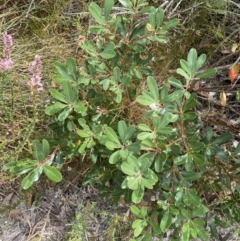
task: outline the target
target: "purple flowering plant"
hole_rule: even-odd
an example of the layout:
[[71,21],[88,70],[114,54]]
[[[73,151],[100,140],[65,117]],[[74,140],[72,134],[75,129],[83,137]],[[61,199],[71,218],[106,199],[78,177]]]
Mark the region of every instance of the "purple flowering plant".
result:
[[3,48],[3,52],[2,57],[3,57],[0,61],[0,71],[7,70],[5,69],[9,69],[13,66],[13,62],[11,58],[11,50],[13,45],[13,41],[12,36],[11,36],[7,32],[3,33],[3,44],[4,44]]
[[32,75],[30,84],[32,89],[35,86],[37,91],[41,91],[43,90],[43,86],[41,82],[42,76],[42,64],[41,59],[39,55],[35,55],[34,61],[31,64],[29,68],[29,70]]

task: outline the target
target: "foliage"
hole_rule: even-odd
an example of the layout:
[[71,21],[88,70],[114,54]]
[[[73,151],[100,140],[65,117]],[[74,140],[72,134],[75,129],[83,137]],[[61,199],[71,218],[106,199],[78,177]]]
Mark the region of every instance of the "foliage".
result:
[[4,166],[4,170],[9,170],[9,172],[15,175],[20,175],[28,173],[23,179],[21,184],[23,189],[27,189],[32,186],[34,182],[38,181],[43,171],[47,177],[51,180],[55,182],[60,182],[62,178],[61,174],[56,167],[52,166],[54,158],[60,168],[61,164],[61,157],[59,153],[56,148],[55,150],[51,152],[48,141],[44,139],[41,144],[38,140],[33,141],[33,160],[27,158],[5,164]]
[[[216,225],[224,225],[224,220],[219,218],[218,211],[223,212],[229,221],[240,221],[238,200],[239,196],[239,161],[238,157],[240,144],[233,153],[225,147],[232,137],[231,133],[225,133],[215,136],[212,128],[203,126],[195,110],[197,97],[192,91],[193,84],[200,79],[212,77],[216,72],[215,68],[199,72],[206,60],[206,54],[198,55],[194,48],[190,49],[186,60],[181,59],[177,73],[181,78],[171,77],[163,83],[157,83],[153,75],[150,65],[152,59],[151,46],[155,44],[164,44],[168,41],[167,32],[178,24],[178,20],[174,19],[165,22],[163,9],[148,6],[146,1],[119,0],[125,11],[125,15],[117,13],[110,14],[114,4],[113,0],[105,1],[103,10],[95,3],[90,3],[89,12],[97,24],[89,26],[90,33],[97,37],[92,40],[85,39],[79,45],[86,55],[84,69],[79,70],[73,58],[68,58],[65,64],[56,61],[55,67],[58,72],[54,79],[60,89],[49,89],[54,102],[46,108],[45,113],[52,118],[51,127],[58,137],[50,142],[53,145],[57,144],[64,155],[70,157],[88,154],[94,164],[85,182],[87,184],[97,181],[102,192],[110,192],[113,197],[125,196],[125,200],[137,204],[131,206],[131,211],[136,218],[132,225],[134,232],[134,240],[151,240],[153,236],[161,235],[169,229],[174,230],[172,239],[185,241],[198,237],[202,240],[209,240],[205,227],[209,224],[213,237],[218,238]],[[46,139],[42,143],[34,141],[34,160],[21,160],[15,163],[8,164],[4,167],[17,175],[31,171],[23,180],[23,187],[27,188],[37,181],[43,170],[51,180],[60,181],[61,177],[57,169],[51,166],[55,152],[51,154]],[[136,207],[145,196],[147,190],[160,192],[159,198],[153,203],[151,212],[145,207]],[[143,117],[136,121],[128,117],[132,105],[138,106],[137,110],[145,112]],[[207,197],[214,192],[218,198],[217,206],[209,204]],[[222,189],[231,189],[228,199],[221,197]],[[105,185],[110,179],[116,190],[112,190]],[[48,171],[55,172],[55,177],[51,176]],[[207,215],[212,216],[208,221]],[[236,187],[232,188],[233,183]]]

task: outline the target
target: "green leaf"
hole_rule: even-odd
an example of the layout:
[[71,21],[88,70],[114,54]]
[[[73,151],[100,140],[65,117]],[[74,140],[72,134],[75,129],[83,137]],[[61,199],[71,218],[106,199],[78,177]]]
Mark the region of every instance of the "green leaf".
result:
[[184,203],[188,206],[193,205],[194,207],[198,207],[201,203],[201,200],[199,196],[197,195],[195,190],[186,190],[184,194],[183,199]]
[[199,74],[194,78],[198,79],[209,78],[213,76],[217,73],[217,69],[213,68],[211,69],[209,69],[200,74]]
[[162,24],[164,17],[164,12],[162,8],[160,7],[159,7],[156,12],[155,16],[156,22],[156,28],[158,29]]
[[137,177],[133,176],[129,177],[127,177],[127,185],[129,189],[133,190],[137,190],[139,186],[139,181]]
[[148,89],[149,89],[151,93],[154,98],[155,102],[158,102],[159,96],[158,86],[155,79],[153,77],[149,76],[147,77],[147,81]]
[[177,79],[173,77],[171,77],[168,79],[168,83],[173,86],[179,89],[184,89],[183,84]]
[[66,63],[68,68],[72,74],[74,77],[77,71],[77,69],[75,61],[73,58],[67,58]]
[[55,182],[60,182],[62,180],[62,176],[58,169],[56,167],[52,166],[44,165],[43,168],[43,170],[46,176],[51,180]]
[[49,91],[52,96],[56,99],[64,103],[67,103],[65,96],[61,93],[55,89],[50,89]]
[[83,129],[85,130],[78,130],[76,131],[79,136],[85,138],[89,138],[91,136],[91,132],[88,132],[90,131]]
[[200,155],[201,154],[192,153],[191,155],[193,160],[197,165],[198,166],[200,167],[204,165],[205,164],[205,160],[204,156]]
[[104,59],[112,59],[116,54],[117,53],[113,50],[109,49],[107,50],[103,50],[100,54],[100,56]]
[[54,64],[55,67],[59,73],[63,78],[62,80],[67,81],[74,81],[74,77],[70,74],[68,73],[68,69],[64,65],[57,61]]
[[141,219],[139,219],[135,220],[132,224],[132,228],[134,229],[134,235],[135,237],[139,236],[147,225],[147,222]]
[[115,164],[120,160],[120,156],[119,151],[117,151],[113,153],[112,154],[109,159],[109,163],[111,164]]
[[33,185],[34,181],[29,179],[29,175],[25,176],[27,177],[24,177],[21,183],[22,188],[25,190],[29,188]]
[[138,217],[139,217],[140,213],[140,209],[134,205],[131,205],[130,209],[133,214]]
[[119,0],[119,1],[122,5],[124,7],[128,9],[128,10],[132,10],[132,3],[128,0]]
[[63,81],[62,83],[63,93],[68,103],[72,104],[73,103],[77,101],[78,96],[76,88],[73,87],[70,81]]
[[142,199],[144,195],[144,189],[143,187],[139,185],[137,190],[133,190],[132,195],[131,197],[133,202],[135,203],[139,203]]
[[113,6],[114,6],[114,0],[105,0],[104,3],[104,15],[106,19],[108,18]]
[[95,20],[97,22],[100,24],[104,24],[105,23],[105,19],[103,15],[102,17],[102,11],[101,9],[96,3],[92,2],[89,6],[88,11],[89,9],[89,12],[91,15]]
[[115,80],[115,81],[119,81],[121,76],[121,72],[119,66],[118,68],[117,66],[113,68],[113,76]]
[[49,155],[50,151],[50,147],[48,141],[45,139],[43,139],[42,142],[42,148],[43,154],[45,158]]
[[113,150],[116,149],[121,148],[121,144],[119,143],[114,142],[110,141],[106,141],[105,145],[109,150]]
[[159,173],[160,172],[163,170],[163,167],[165,163],[167,156],[164,152],[160,152],[162,153],[158,153],[155,158],[154,163],[154,165],[155,171]]
[[237,146],[234,152],[234,156],[237,157],[240,152],[240,142],[238,142]]
[[138,154],[141,148],[140,143],[139,141],[132,143],[129,145],[127,147],[129,151],[134,153],[137,154]]
[[161,101],[163,102],[163,103],[176,101],[177,100],[183,96],[183,90],[177,90],[172,93],[173,94],[168,95],[168,97]]
[[154,103],[155,103],[154,97],[149,93],[148,96],[146,93],[146,91],[144,95],[137,96],[136,101],[140,104],[144,106],[148,106]]
[[107,126],[106,128],[105,126],[105,133],[109,140],[119,145],[121,145],[121,144],[116,133],[115,132],[112,128]]
[[189,74],[188,74],[181,68],[177,68],[176,72],[178,72],[176,73],[182,76],[187,80],[191,79],[190,78]]
[[67,107],[67,105],[65,104],[59,103],[61,102],[58,102],[54,103],[54,104],[47,107],[46,106],[45,113],[50,116],[55,114],[59,112],[63,109]]
[[66,109],[68,108],[64,109],[58,116],[58,120],[60,121],[63,121],[68,117],[72,110],[70,109]]
[[134,165],[129,164],[128,162],[124,162],[121,166],[121,168],[122,172],[130,176],[132,176],[136,175],[136,171]]
[[190,227],[189,222],[187,222],[183,224],[182,228],[182,232],[181,239],[180,241],[189,241],[190,237],[190,231],[191,231]]
[[191,69],[190,69],[187,61],[183,59],[180,60],[180,65],[183,70],[190,76],[191,76]]
[[42,144],[38,141],[40,140],[35,140],[31,143],[33,143],[33,153],[32,153],[35,160],[39,161],[37,162],[42,162],[45,158],[43,151]]
[[124,144],[133,136],[136,131],[134,126],[129,126],[125,132],[123,138],[123,140],[122,140]]
[[143,131],[147,131],[145,132],[149,131],[152,131],[150,127],[147,125],[143,123],[142,123],[138,125],[138,128]]
[[196,68],[197,60],[197,53],[196,49],[192,48],[191,48],[188,54],[187,59],[188,65],[191,72],[191,76],[194,76],[197,70]]
[[119,121],[118,124],[118,132],[120,137],[123,142],[124,143],[123,139],[124,141],[124,135],[127,129],[127,127],[126,122],[122,120],[123,121]]
[[174,163],[177,165],[181,165],[185,163],[186,162],[188,158],[188,154],[184,154],[186,155],[178,156],[174,159]]
[[196,65],[196,69],[198,70],[202,67],[206,60],[206,54],[202,54],[198,57]]
[[137,138],[140,140],[151,139],[155,139],[156,137],[156,133],[150,132],[142,132],[138,134]]
[[172,213],[171,215],[170,211],[167,210],[164,214],[161,220],[160,224],[160,228],[162,232],[165,232],[170,226],[172,222]]
[[229,132],[225,132],[227,133],[224,133],[217,137],[213,142],[215,144],[221,144],[229,142],[232,138],[233,138],[231,133]]

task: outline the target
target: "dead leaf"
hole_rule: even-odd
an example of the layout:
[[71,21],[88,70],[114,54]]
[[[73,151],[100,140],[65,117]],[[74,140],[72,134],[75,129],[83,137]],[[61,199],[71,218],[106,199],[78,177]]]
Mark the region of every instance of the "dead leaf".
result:
[[227,101],[226,96],[226,94],[224,90],[222,89],[221,93],[220,94],[220,102],[222,106],[226,106]]
[[236,80],[238,76],[240,70],[240,66],[238,62],[237,64],[233,65],[231,69],[230,67],[229,74],[229,78],[231,82],[232,85]]

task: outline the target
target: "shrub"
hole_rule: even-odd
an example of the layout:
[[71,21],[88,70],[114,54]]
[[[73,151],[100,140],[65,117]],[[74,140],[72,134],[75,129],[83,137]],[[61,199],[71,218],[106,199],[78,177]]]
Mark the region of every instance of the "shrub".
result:
[[[153,56],[152,45],[168,43],[167,32],[178,24],[178,20],[174,19],[164,22],[164,9],[148,6],[146,1],[119,0],[122,12],[110,14],[114,4],[113,0],[105,1],[103,10],[95,3],[90,4],[89,11],[96,24],[89,27],[92,40],[79,37],[79,46],[86,56],[84,69],[78,68],[74,59],[68,58],[65,64],[56,61],[55,67],[58,72],[54,79],[60,88],[49,90],[54,102],[46,108],[45,113],[52,118],[51,128],[56,134],[56,138],[50,141],[52,146],[56,145],[62,155],[69,158],[88,154],[93,163],[84,184],[98,182],[101,193],[108,192],[117,200],[123,194],[126,202],[132,202],[131,211],[135,216],[135,220],[132,224],[135,240],[151,240],[152,237],[161,235],[168,230],[173,230],[173,240],[185,241],[198,237],[203,240],[208,240],[209,236],[205,229],[208,224],[214,237],[219,238],[215,225],[224,225],[224,220],[230,222],[240,220],[238,203],[239,193],[238,154],[240,150],[239,144],[234,152],[227,143],[232,139],[232,134],[227,132],[216,136],[211,127],[204,126],[196,110],[197,95],[191,91],[195,83],[201,79],[209,78],[217,72],[214,68],[199,72],[206,60],[206,54],[198,55],[195,49],[190,49],[186,60],[180,60],[180,68],[176,69],[180,79],[172,76],[160,84],[155,80],[150,66]],[[43,140],[42,144],[38,141],[34,142],[35,175],[27,174],[29,185],[22,185],[27,188],[40,177],[42,169],[51,180],[60,181],[62,176],[52,164],[57,151],[50,152],[47,141]],[[149,189],[160,194],[156,201],[152,202],[152,208],[149,212],[147,207],[137,207]],[[15,173],[16,163],[5,168],[16,174],[22,174],[33,170],[25,168],[25,171]],[[211,204],[208,199],[213,193],[217,196],[215,205]],[[105,186],[108,179],[115,186],[114,190]],[[227,197],[223,195],[223,190],[231,189]],[[61,158],[56,162],[60,168]]]

